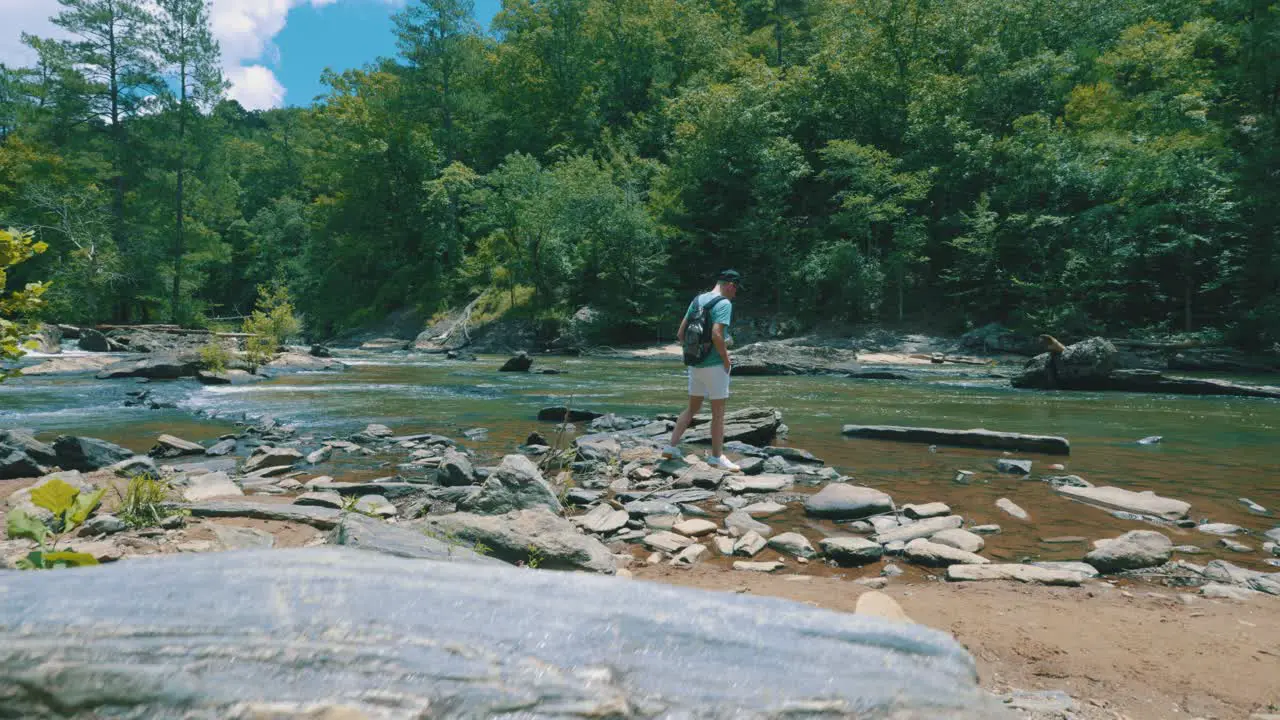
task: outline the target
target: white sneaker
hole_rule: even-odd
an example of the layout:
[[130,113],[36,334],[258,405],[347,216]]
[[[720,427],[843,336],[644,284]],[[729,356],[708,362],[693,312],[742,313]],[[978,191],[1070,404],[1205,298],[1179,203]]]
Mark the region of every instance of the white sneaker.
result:
[[718,457],[711,456],[706,459],[706,463],[712,467],[718,467],[730,473],[741,472],[741,468],[730,460],[726,456],[722,455]]
[[684,457],[683,451],[676,447],[670,445],[663,448],[661,452],[662,457],[666,459],[680,459]]

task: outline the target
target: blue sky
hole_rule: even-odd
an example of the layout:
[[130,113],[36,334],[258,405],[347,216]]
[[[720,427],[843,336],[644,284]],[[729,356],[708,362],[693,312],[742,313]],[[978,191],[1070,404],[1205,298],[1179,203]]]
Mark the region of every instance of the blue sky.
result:
[[[229,95],[250,109],[309,104],[323,89],[319,79],[326,66],[340,72],[396,53],[391,17],[409,0],[210,0],[211,27],[222,49],[224,73],[232,85]],[[42,37],[66,37],[49,19],[61,9],[57,0],[0,0],[0,62],[13,66],[28,66],[35,62],[34,53],[20,42],[23,31]],[[499,8],[502,0],[475,0],[476,17],[485,28]]]

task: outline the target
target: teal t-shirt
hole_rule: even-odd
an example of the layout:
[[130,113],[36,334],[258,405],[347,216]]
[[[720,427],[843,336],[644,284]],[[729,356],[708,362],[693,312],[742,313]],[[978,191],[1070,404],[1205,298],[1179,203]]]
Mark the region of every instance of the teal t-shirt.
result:
[[[731,300],[726,299],[719,301],[711,311],[711,319],[712,327],[707,328],[708,333],[716,323],[723,324],[727,329],[731,323],[732,309]],[[686,319],[691,319],[695,314],[698,308],[707,304],[714,298],[720,297],[719,292],[711,291],[697,296],[691,303],[686,313]],[[697,365],[697,367],[713,367],[723,365],[719,354],[713,347],[712,351],[706,359]],[[730,340],[726,332],[726,344]]]

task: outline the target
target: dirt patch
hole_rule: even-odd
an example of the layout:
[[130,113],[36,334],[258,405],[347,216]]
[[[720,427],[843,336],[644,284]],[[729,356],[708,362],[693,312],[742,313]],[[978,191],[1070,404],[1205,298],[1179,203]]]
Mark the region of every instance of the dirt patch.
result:
[[217,541],[217,537],[212,528],[215,525],[249,528],[271,534],[275,539],[274,549],[295,548],[312,546],[325,538],[327,534],[308,525],[296,523],[245,518],[229,518],[212,519],[189,519],[184,538],[189,541]]
[[[1050,588],[1003,583],[963,584],[893,582],[883,591],[895,599],[916,622],[951,633],[976,657],[983,686],[999,694],[1010,689],[1065,691],[1078,701],[1078,717],[1159,720],[1175,718],[1243,718],[1280,706],[1280,600],[1266,596],[1246,602],[1213,601],[1198,597],[1185,604],[1175,591],[1146,585],[1114,586],[1098,581],[1079,588]],[[663,566],[634,568],[636,579],[714,590],[775,596],[841,612],[852,612],[866,587],[841,579],[800,575],[770,575],[705,567],[683,570]]]

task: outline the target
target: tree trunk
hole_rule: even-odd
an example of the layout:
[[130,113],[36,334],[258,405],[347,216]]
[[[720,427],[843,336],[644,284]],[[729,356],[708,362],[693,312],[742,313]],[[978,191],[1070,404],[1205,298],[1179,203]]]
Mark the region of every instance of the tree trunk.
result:
[[173,270],[170,321],[176,323],[180,322],[179,311],[182,262],[184,251],[184,188],[185,154],[185,136],[187,92],[186,81],[186,64],[184,59],[180,67],[180,91],[178,145],[178,158],[176,184],[176,229],[173,252]]
[[119,78],[117,41],[115,33],[116,21],[116,12],[114,0],[108,0],[108,10],[111,16],[108,26],[108,54],[110,107],[111,125],[114,148],[114,192],[112,208],[113,220],[112,235],[117,247],[122,247],[124,236],[124,176],[123,167],[125,155],[124,129],[119,116]]

